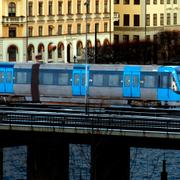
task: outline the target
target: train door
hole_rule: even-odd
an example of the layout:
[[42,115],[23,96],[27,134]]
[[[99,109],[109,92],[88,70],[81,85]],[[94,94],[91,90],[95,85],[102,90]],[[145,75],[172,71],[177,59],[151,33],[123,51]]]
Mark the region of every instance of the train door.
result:
[[140,68],[138,67],[125,67],[123,78],[123,96],[126,97],[136,97],[136,98],[140,97]]
[[12,93],[13,91],[13,68],[6,68],[5,77],[5,92],[8,93]]
[[4,93],[5,91],[5,78],[4,80],[5,74],[5,68],[0,68],[0,93]]
[[12,93],[13,91],[13,67],[0,67],[0,93]]
[[[85,81],[86,77],[86,73],[87,73],[88,80],[89,78],[89,71],[87,68],[87,72],[86,72],[86,68],[85,65],[80,65],[82,66],[74,66],[73,70],[72,83],[72,94],[76,96],[85,96],[87,92],[86,91],[86,83]],[[89,83],[89,79],[88,81]],[[87,87],[88,89],[88,86]]]

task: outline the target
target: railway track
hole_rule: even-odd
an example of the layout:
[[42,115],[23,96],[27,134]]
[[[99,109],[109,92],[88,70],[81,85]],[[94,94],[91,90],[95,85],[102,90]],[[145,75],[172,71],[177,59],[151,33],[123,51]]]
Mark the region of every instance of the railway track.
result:
[[[32,104],[28,103],[26,104],[18,104],[4,105],[0,105],[0,112],[4,111],[23,112],[21,111],[34,112],[48,112],[53,113],[51,112],[58,113],[66,113],[71,114],[75,113],[77,114],[81,114],[85,113],[91,115],[91,114],[98,115],[102,114],[110,115],[108,114],[119,115],[130,115],[143,116],[162,117],[180,117],[180,108],[168,108],[170,109],[164,108],[157,108],[137,107],[125,106],[105,107],[92,107],[94,106],[86,107],[81,105],[80,106],[76,105],[66,105],[68,104],[62,105],[64,104],[58,105],[36,104]],[[86,109],[87,107],[87,112],[86,113]]]
[[35,105],[31,104],[27,105],[16,105],[18,104],[10,106],[0,105],[0,126],[34,126],[52,128],[69,128],[86,129],[90,128],[101,129],[110,129],[114,131],[119,130],[134,130],[147,131],[170,132],[180,132],[180,115],[178,109],[161,109],[133,107],[124,107],[102,108],[89,108],[88,113],[85,113],[85,107],[63,106],[47,106],[39,104],[40,105]]

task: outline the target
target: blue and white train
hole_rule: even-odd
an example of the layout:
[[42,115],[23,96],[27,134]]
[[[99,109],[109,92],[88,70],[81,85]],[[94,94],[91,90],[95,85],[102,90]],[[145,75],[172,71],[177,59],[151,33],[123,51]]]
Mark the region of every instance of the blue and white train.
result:
[[31,102],[45,102],[58,103],[62,102],[71,103],[85,103],[85,97],[87,98],[89,104],[95,104],[99,106],[106,105],[117,105],[125,103],[130,103],[135,104],[140,103],[144,105],[150,104],[153,105],[179,105],[180,101],[180,67],[176,66],[138,65],[119,65],[87,64],[89,65],[79,64],[48,64],[14,63],[16,64],[8,63],[0,63],[0,100],[10,102],[19,99],[24,99]]

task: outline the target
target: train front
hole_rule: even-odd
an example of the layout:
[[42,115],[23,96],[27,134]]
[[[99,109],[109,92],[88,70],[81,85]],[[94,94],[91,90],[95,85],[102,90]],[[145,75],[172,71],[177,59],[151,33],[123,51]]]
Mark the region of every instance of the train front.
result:
[[161,104],[176,105],[174,106],[180,105],[180,66],[161,66],[159,69],[159,77],[158,94],[158,99],[161,103]]

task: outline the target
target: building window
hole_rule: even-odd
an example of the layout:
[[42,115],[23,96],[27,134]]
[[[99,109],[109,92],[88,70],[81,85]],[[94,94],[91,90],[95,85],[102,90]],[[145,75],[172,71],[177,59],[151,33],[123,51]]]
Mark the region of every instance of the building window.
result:
[[28,5],[28,15],[31,16],[33,15],[33,2],[29,2]]
[[129,4],[129,0],[123,0],[123,4]]
[[80,34],[81,34],[81,24],[77,24],[77,33]]
[[54,26],[50,25],[48,27],[48,35],[51,35],[49,36],[53,35],[53,27]]
[[77,3],[77,13],[80,14],[81,14],[81,0],[78,0]]
[[164,0],[160,0],[160,4],[164,4]]
[[49,15],[52,15],[53,14],[52,10],[53,12],[52,8],[53,10],[53,5],[52,1],[49,1],[48,7],[48,11]]
[[119,0],[114,0],[114,4],[119,4]]
[[70,24],[68,24],[68,34],[71,34],[72,32],[72,25]]
[[28,29],[28,33],[29,37],[32,37],[33,35],[33,27],[29,27]]
[[146,0],[146,4],[149,5],[150,5],[150,0]]
[[139,42],[139,35],[133,35],[133,41],[138,42]]
[[164,24],[164,14],[162,12],[160,15],[160,25],[163,26]]
[[68,14],[72,14],[72,2],[70,1],[68,1]]
[[62,25],[58,25],[58,35],[61,35],[62,33]]
[[157,26],[157,14],[153,14],[153,26]]
[[129,14],[124,14],[124,26],[129,26]]
[[89,15],[90,11],[90,0],[87,6],[86,5],[86,10]]
[[10,38],[15,37],[16,37],[16,28],[14,27],[10,27],[9,30],[9,37],[12,37]]
[[139,21],[139,15],[134,15],[134,26],[139,26],[140,22]]
[[123,35],[123,42],[129,42],[129,35]]
[[95,28],[96,32],[99,32],[99,23],[95,23]]
[[177,4],[177,0],[174,0],[173,3],[176,4]]
[[167,0],[167,4],[170,4],[170,0]]
[[96,6],[94,7],[96,7],[95,11],[97,12],[95,13],[99,13],[99,0],[96,0]]
[[58,1],[58,14],[61,15],[62,15],[62,6],[63,2],[62,1]]
[[104,24],[104,32],[108,32],[108,23],[106,21]]
[[104,0],[104,13],[107,13],[108,11],[108,1],[106,0]]
[[150,26],[150,14],[146,14],[146,26]]
[[41,26],[40,25],[38,29],[39,33],[38,31],[40,37],[41,36],[43,35],[43,27]]
[[87,33],[91,32],[90,31],[90,24],[88,22],[87,27]]
[[114,21],[114,26],[119,26],[120,24],[119,19],[116,21]]
[[43,2],[40,1],[39,4],[39,14],[40,16],[43,15]]
[[140,0],[134,0],[134,4],[137,5],[139,5],[140,4]]
[[58,58],[62,58],[63,56],[63,52],[64,48],[63,44],[59,44],[58,47],[58,53],[57,51],[58,55]]
[[81,56],[82,54],[82,48],[83,50],[82,42],[79,41],[77,44],[77,56]]
[[150,35],[146,35],[146,41],[150,41]]
[[115,45],[117,43],[119,43],[119,35],[116,35],[115,33],[114,37],[114,41]]
[[14,2],[10,2],[8,8],[8,15],[12,17],[16,16],[16,4]]
[[167,25],[170,25],[171,24],[170,17],[171,19],[170,14],[171,13],[167,13]]
[[153,0],[153,4],[157,4],[157,0]]
[[178,24],[177,23],[177,13],[174,13],[173,16],[174,25]]

